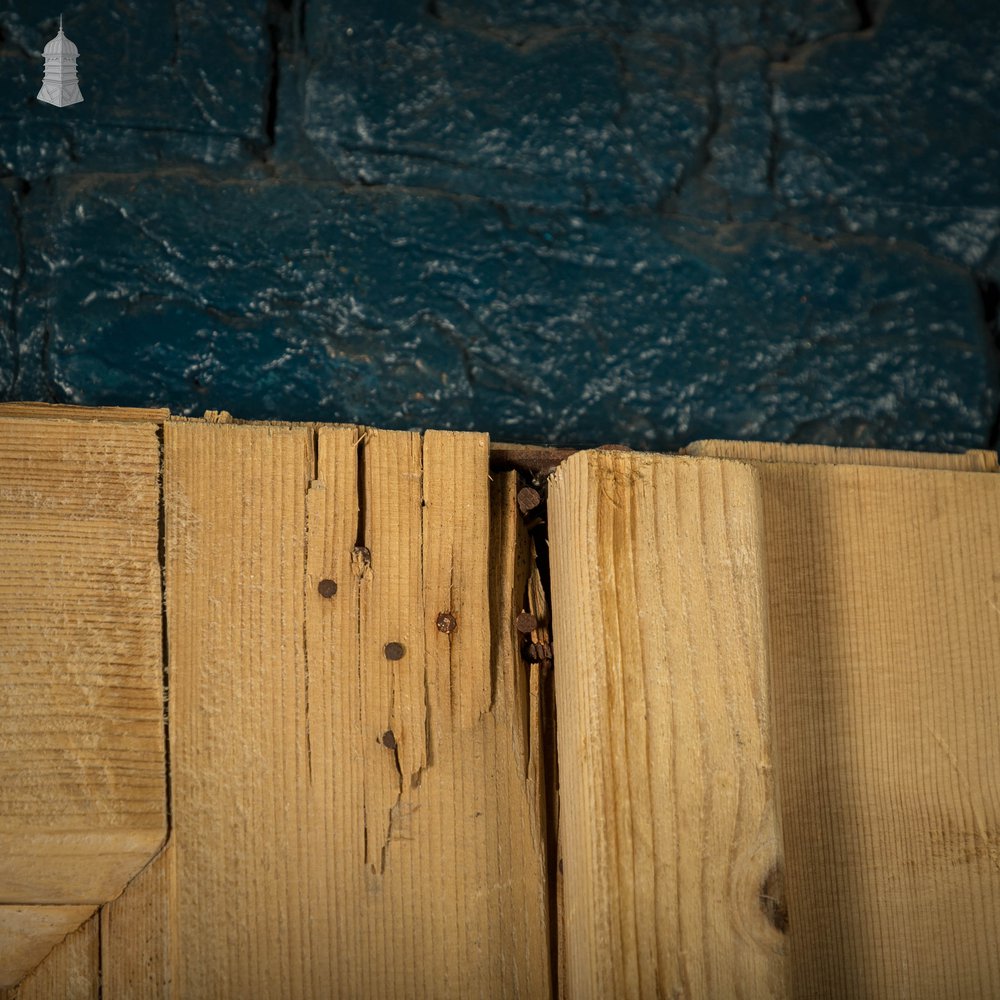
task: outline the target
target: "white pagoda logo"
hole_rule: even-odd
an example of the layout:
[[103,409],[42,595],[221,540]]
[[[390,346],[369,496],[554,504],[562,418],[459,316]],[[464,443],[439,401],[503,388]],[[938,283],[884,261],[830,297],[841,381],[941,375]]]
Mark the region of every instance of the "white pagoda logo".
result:
[[60,16],[59,34],[44,46],[45,67],[42,87],[36,98],[40,101],[62,107],[82,102],[83,98],[78,85],[76,65],[78,54],[78,47],[63,34],[62,15]]

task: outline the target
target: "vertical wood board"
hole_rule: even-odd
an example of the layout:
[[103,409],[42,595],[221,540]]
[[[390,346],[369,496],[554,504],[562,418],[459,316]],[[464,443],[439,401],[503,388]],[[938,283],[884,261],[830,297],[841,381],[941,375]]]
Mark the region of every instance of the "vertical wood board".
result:
[[550,481],[549,501],[558,729],[567,997],[650,996],[784,996],[785,990],[784,938],[767,899],[782,861],[772,778],[759,499],[752,469],[727,462],[590,451],[569,458]]
[[960,472],[777,464],[760,466],[766,528],[776,739],[785,844],[795,994],[810,997],[980,997],[1000,994],[1000,688],[1000,484],[994,477]]
[[[165,489],[173,824],[167,956],[153,939],[126,949],[127,929],[151,904],[137,881],[107,913],[108,996],[124,996],[137,950],[161,970],[157,995],[288,997],[329,996],[541,996],[550,989],[540,775],[527,738],[526,683],[513,628],[516,571],[524,588],[523,554],[517,558],[513,482],[491,508],[485,436],[429,432],[426,436],[370,431],[360,445],[356,429],[169,422],[165,428]],[[438,627],[443,612],[457,620],[453,631]]]
[[298,857],[299,823],[295,800],[296,788],[308,780],[306,765],[304,608],[305,496],[313,471],[312,432],[308,426],[239,425],[170,421],[164,427],[164,487],[173,849],[176,868],[176,909],[171,918],[181,965],[171,971],[177,995],[206,997],[294,995],[302,990],[302,966],[308,959],[301,941],[301,903],[309,899],[302,860]]
[[101,969],[101,1000],[169,1000],[172,994],[172,970],[180,964],[176,951],[177,939],[174,917],[177,911],[177,890],[175,856],[172,842],[168,842],[158,856],[132,880],[121,895],[100,909]]

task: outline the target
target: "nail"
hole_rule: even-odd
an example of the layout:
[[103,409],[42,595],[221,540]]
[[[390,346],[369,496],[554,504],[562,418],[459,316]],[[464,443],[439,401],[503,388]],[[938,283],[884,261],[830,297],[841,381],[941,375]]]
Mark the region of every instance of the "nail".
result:
[[384,654],[386,658],[391,661],[397,661],[403,658],[405,651],[404,646],[398,642],[389,642],[384,647]]
[[531,662],[536,662],[551,661],[553,658],[552,647],[551,643],[531,643],[527,648],[525,658]]
[[436,620],[436,626],[440,632],[448,634],[454,631],[457,627],[457,621],[454,614],[446,611],[439,614]]
[[539,492],[535,489],[531,487],[524,487],[517,493],[517,503],[522,515],[526,514],[540,505],[541,499]]
[[332,598],[337,592],[337,586],[336,582],[330,579],[322,579],[318,585],[318,590],[321,596],[325,598]]
[[522,612],[517,617],[515,621],[515,628],[521,633],[526,634],[536,629],[538,626],[537,618],[533,615],[526,612]]

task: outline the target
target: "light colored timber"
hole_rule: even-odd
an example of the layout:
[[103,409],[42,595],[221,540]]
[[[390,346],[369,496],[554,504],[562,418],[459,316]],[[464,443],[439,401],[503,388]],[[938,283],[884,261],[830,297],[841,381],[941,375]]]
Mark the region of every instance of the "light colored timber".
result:
[[572,456],[551,478],[548,497],[558,733],[567,996],[573,998],[636,997],[778,997],[786,995],[785,937],[779,929],[780,900],[773,899],[782,861],[772,775],[759,493],[753,471],[738,463],[593,450]]
[[101,966],[101,1000],[171,1000],[172,969],[180,964],[175,948],[176,934],[173,917],[176,911],[177,890],[175,856],[172,843],[168,842],[159,855],[129,883],[123,894],[100,909]]
[[972,998],[1000,995],[1000,699],[1000,481],[978,474],[904,469],[769,464],[760,466],[765,515],[776,736],[786,857],[791,952],[796,996],[810,997]]
[[13,417],[24,417],[38,419],[69,419],[85,421],[136,421],[146,423],[161,423],[169,417],[169,410],[162,408],[143,408],[110,406],[106,407],[91,407],[72,405],[22,401],[0,403],[0,418]]
[[[960,462],[951,474],[901,470],[760,465],[767,543],[772,662],[790,903],[792,960],[797,996],[973,997],[1000,994],[1000,965],[994,945],[1000,925],[1000,798],[998,793],[1000,682],[993,655],[1000,628],[1000,538],[996,523],[1000,497],[993,479],[961,474]],[[878,465],[904,465],[965,458],[888,452]],[[769,444],[759,453],[764,462],[798,462],[803,449]],[[746,459],[748,446],[740,442],[711,442],[715,454]],[[992,471],[994,452],[970,453],[969,471]],[[856,450],[819,448],[809,461],[840,461]]]
[[998,452],[991,450],[969,450],[963,453],[942,453],[895,451],[879,449],[840,447],[809,444],[788,444],[772,442],[715,440],[701,440],[687,445],[683,450],[685,454],[700,457],[711,457],[760,462],[786,462],[816,464],[864,465],[964,471],[998,472]]
[[[55,998],[64,996],[62,989],[46,991],[42,984],[65,984],[77,964],[77,947],[82,937],[89,940],[90,932],[74,934],[96,909],[93,905],[61,906],[27,905],[0,905],[0,1000],[35,997]],[[18,989],[18,985],[31,970],[37,970],[29,979],[33,985],[25,983]],[[45,969],[36,969],[42,962]]]
[[[164,752],[159,534],[159,446],[154,423],[61,420],[0,417],[0,862],[0,905],[24,904],[25,924],[20,931],[7,920],[0,934],[0,956],[20,951],[33,926],[29,914],[75,912],[81,921],[97,905],[114,896],[157,850],[166,832],[166,781]],[[39,929],[39,946],[51,936]],[[60,923],[60,938],[70,929]]]
[[[511,477],[498,478],[490,503],[487,440],[480,434],[366,432],[359,445],[357,429],[170,422],[165,425],[165,489],[174,888],[168,916],[168,969],[173,995],[208,997],[545,997],[550,981],[540,753],[529,743],[530,694],[513,627],[527,572]],[[130,921],[131,906],[149,907],[149,897],[130,888],[111,912],[109,954],[141,967],[140,947],[113,946]],[[111,967],[109,996],[127,996],[123,978]],[[449,634],[436,626],[439,613],[453,613],[458,627]],[[401,659],[386,658],[390,641],[405,647]],[[336,594],[322,596],[322,580],[336,581]]]

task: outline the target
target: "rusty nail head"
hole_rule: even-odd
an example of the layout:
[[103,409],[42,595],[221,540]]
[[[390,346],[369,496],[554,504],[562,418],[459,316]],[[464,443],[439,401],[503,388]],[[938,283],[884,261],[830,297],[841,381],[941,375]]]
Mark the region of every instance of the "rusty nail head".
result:
[[446,634],[453,632],[457,627],[457,619],[453,613],[446,611],[438,614],[436,621],[436,626],[439,631]]
[[392,730],[387,730],[382,736],[381,741],[383,746],[390,750],[395,750],[397,747],[397,743],[394,734]]
[[318,587],[319,594],[325,598],[332,598],[337,592],[337,586],[336,582],[330,579],[324,579],[319,582]]
[[386,658],[391,661],[396,661],[402,659],[405,653],[405,649],[402,643],[396,642],[389,642],[384,647],[384,654]]
[[517,493],[517,504],[522,514],[526,514],[540,505],[541,501],[540,495],[537,490],[531,487],[524,487]]
[[539,626],[535,616],[527,612],[522,612],[517,617],[515,621],[515,627],[520,633],[527,634],[534,630]]

